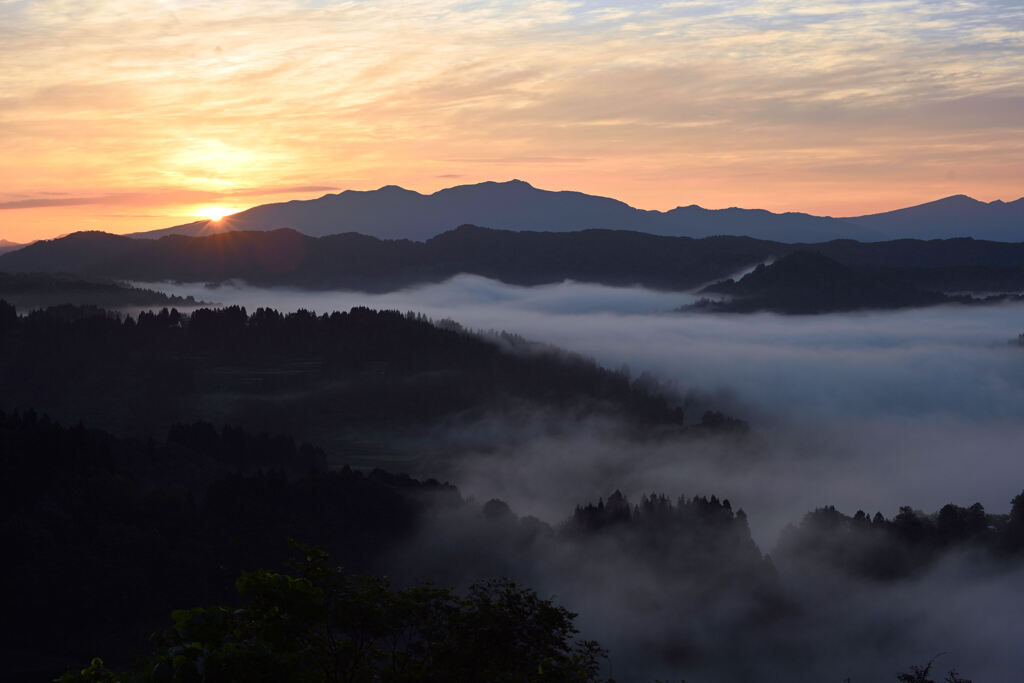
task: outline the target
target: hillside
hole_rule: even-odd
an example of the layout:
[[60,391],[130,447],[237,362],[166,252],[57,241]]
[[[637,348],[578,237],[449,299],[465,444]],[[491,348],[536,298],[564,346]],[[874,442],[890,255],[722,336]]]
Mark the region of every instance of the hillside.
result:
[[266,232],[227,232],[203,237],[169,236],[156,240],[139,240],[97,232],[76,233],[60,239],[37,242],[21,250],[0,256],[0,271],[14,273],[71,273],[77,276],[151,282],[168,280],[210,283],[236,278],[256,285],[386,292],[418,284],[440,282],[463,272],[520,285],[535,285],[572,280],[613,285],[640,285],[657,289],[683,291],[727,278],[758,263],[806,249],[882,280],[893,279],[923,290],[943,292],[1024,292],[1024,243],[1004,243],[967,239],[866,242],[838,240],[817,244],[791,244],[741,237],[666,237],[628,231],[592,230],[564,233],[496,230],[466,225],[423,242],[381,239],[353,233],[314,238],[289,229]]
[[[815,578],[869,580],[874,588],[905,591],[932,568],[968,552],[977,564],[997,557],[1007,568],[1019,567],[1024,547],[1024,494],[1013,499],[1009,514],[991,514],[979,503],[964,507],[950,503],[930,515],[903,506],[891,519],[862,511],[846,515],[831,505],[817,508],[786,528],[770,560],[753,541],[746,512],[716,495],[670,496],[654,493],[630,499],[617,489],[597,501],[578,505],[580,482],[566,480],[562,522],[518,515],[505,501],[465,498],[454,485],[377,470],[323,469],[324,451],[282,434],[255,433],[201,422],[174,425],[158,438],[128,439],[82,425],[64,426],[34,411],[0,414],[0,459],[8,476],[0,481],[0,534],[10,559],[0,566],[0,580],[16,587],[5,603],[8,617],[0,628],[5,644],[5,681],[51,680],[70,668],[67,681],[116,680],[75,674],[99,653],[111,667],[128,669],[141,653],[166,643],[150,637],[176,608],[175,625],[163,636],[187,640],[171,654],[200,648],[199,638],[230,653],[254,640],[213,639],[224,626],[245,628],[253,605],[269,605],[288,630],[264,629],[268,637],[294,633],[297,620],[320,616],[305,598],[322,595],[276,573],[294,564],[297,549],[309,568],[381,573],[423,598],[438,597],[437,557],[448,561],[441,584],[462,585],[490,575],[518,577],[547,569],[547,590],[580,601],[582,611],[602,608],[593,596],[654,594],[662,600],[631,601],[623,615],[638,625],[612,654],[620,664],[632,658],[669,658],[675,667],[713,656],[717,670],[728,669],[736,650],[722,654],[718,639],[747,638],[761,642],[797,625],[803,627],[792,639],[794,648],[807,647],[808,632],[830,614],[814,590]],[[369,625],[371,635],[393,634],[381,627],[412,614],[434,614],[445,609],[407,609],[414,602],[367,601],[366,589],[383,598],[388,578],[344,581],[332,570],[335,599],[345,599],[337,614]],[[259,566],[273,593],[233,608],[189,609],[201,604],[232,605],[236,577]],[[124,681],[162,681],[152,660]],[[279,649],[258,640],[261,666]],[[609,564],[625,569],[612,582],[598,569]],[[687,605],[689,618],[683,621],[663,604]],[[219,667],[244,665],[248,659],[224,658]],[[945,584],[961,591],[964,579],[954,576]],[[516,601],[514,614],[521,615],[531,603]],[[456,680],[493,680],[493,676],[457,676]],[[295,658],[278,670],[294,672]],[[246,674],[222,680],[254,680]],[[679,651],[679,640],[696,644]],[[286,539],[299,539],[291,553]],[[325,572],[304,574],[315,581]]]
[[199,309],[187,315],[167,310],[120,319],[99,309],[61,306],[16,316],[14,308],[0,301],[0,410],[35,408],[68,423],[83,421],[120,434],[144,435],[164,432],[171,423],[203,419],[255,429],[283,431],[326,447],[334,462],[373,463],[404,452],[403,459],[421,458],[437,472],[436,459],[456,456],[455,448],[446,448],[448,429],[490,417],[544,415],[558,429],[590,415],[608,416],[650,435],[684,430],[680,396],[658,386],[642,386],[623,374],[604,369],[591,360],[553,348],[533,345],[510,335],[487,339],[451,326],[439,327],[416,315],[359,308],[320,317],[304,310],[286,315],[262,308],[249,314],[242,308]]
[[313,238],[289,229],[266,232],[231,232],[203,237],[168,236],[158,240],[138,240],[101,233],[78,233],[57,240],[38,242],[23,250],[0,257],[0,272],[71,272],[75,274],[140,281],[170,280],[212,282],[235,278],[262,285],[287,285],[315,289],[341,288],[368,291],[389,291],[415,284],[442,281],[460,273],[472,273],[514,284],[535,285],[570,279],[621,285],[640,284],[656,288],[685,289],[723,277],[776,252],[783,245],[746,238],[725,237],[700,239],[662,237],[633,232],[592,230],[570,233],[515,232],[463,226],[421,243],[404,240],[388,241],[353,233]]
[[874,309],[891,309],[931,305],[948,301],[947,297],[937,292],[925,292],[901,282],[856,270],[815,252],[795,251],[769,265],[762,264],[738,281],[729,279],[704,288],[701,293],[725,294],[729,298],[719,301],[706,301],[699,305],[701,309],[727,312],[769,311],[792,314],[807,314]]
[[0,298],[22,310],[28,310],[64,304],[86,305],[117,309],[131,307],[158,307],[170,306],[187,307],[199,305],[192,297],[169,296],[163,293],[134,287],[118,282],[104,280],[84,279],[72,276],[41,273],[23,274],[0,273]]

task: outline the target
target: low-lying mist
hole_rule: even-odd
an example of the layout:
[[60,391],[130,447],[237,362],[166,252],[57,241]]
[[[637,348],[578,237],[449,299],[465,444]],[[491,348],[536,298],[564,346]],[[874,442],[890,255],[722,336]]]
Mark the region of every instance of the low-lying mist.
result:
[[905,311],[800,316],[675,313],[671,310],[694,299],[690,294],[567,282],[535,288],[512,286],[474,276],[460,276],[444,283],[382,295],[251,288],[243,286],[160,285],[166,291],[221,303],[327,312],[359,305],[421,312],[435,319],[450,318],[470,329],[505,330],[587,355],[614,369],[627,364],[634,376],[648,371],[688,395],[692,414],[710,406],[751,421],[753,436],[741,442],[731,439],[684,444],[623,442],[599,425],[554,439],[543,434],[507,450],[497,443],[505,424],[477,424],[493,447],[476,459],[464,460],[453,477],[469,492],[500,497],[532,515],[564,509],[564,500],[551,482],[573,481],[589,495],[625,485],[634,490],[712,491],[742,501],[755,519],[754,533],[762,544],[779,532],[775,517],[787,520],[819,504],[889,510],[900,503],[932,510],[951,500],[975,500],[1000,509],[1024,486],[1024,467],[1017,455],[1024,438],[1024,351],[1006,343],[1024,330],[1024,305],[938,307]]
[[465,585],[479,576],[509,576],[579,611],[578,624],[584,636],[597,639],[611,651],[610,677],[622,681],[684,680],[691,681],[791,681],[796,683],[892,681],[912,665],[923,665],[941,653],[934,672],[938,681],[952,668],[977,682],[1014,680],[1024,663],[1018,644],[1022,602],[1019,589],[1024,567],[1004,564],[980,553],[953,552],[925,572],[899,580],[877,581],[845,575],[833,568],[800,564],[800,558],[774,554],[779,579],[775,590],[767,590],[741,568],[738,580],[724,586],[719,577],[743,563],[736,551],[713,554],[716,569],[688,573],[685,568],[660,566],[613,532],[590,541],[573,540],[528,518],[488,519],[469,510],[439,512],[413,542],[394,554],[392,576],[400,581],[431,577],[449,585]]
[[[674,386],[694,420],[709,407],[750,421],[749,435],[633,440],[611,420],[582,421],[576,429],[553,434],[520,419],[514,425],[498,417],[459,427],[465,442],[481,446],[438,472],[417,473],[447,478],[477,500],[502,499],[516,512],[556,524],[577,505],[620,489],[636,500],[644,493],[718,495],[749,514],[751,534],[763,552],[773,552],[782,529],[815,508],[831,504],[851,515],[858,509],[892,518],[903,505],[931,513],[948,503],[982,503],[989,512],[1004,513],[1024,486],[1024,349],[1007,344],[1024,331],[1024,305],[950,306],[901,311],[811,316],[731,315],[671,312],[696,300],[692,294],[599,286],[570,282],[532,288],[510,286],[475,276],[460,276],[446,282],[384,295],[256,289],[244,286],[158,285],[165,292],[226,304],[324,312],[360,306],[415,311],[477,330],[504,330],[592,357],[611,369],[627,365],[634,376],[646,371]],[[677,614],[672,591],[628,558],[609,556],[564,559],[573,549],[543,552],[541,564],[482,541],[489,533],[447,519],[428,529],[409,553],[413,566],[429,566],[423,558],[471,553],[487,558],[480,563],[522,577],[580,610],[584,632],[619,650],[624,669],[613,672],[620,681],[684,671],[695,680],[893,680],[895,672],[949,650],[933,673],[955,667],[978,682],[1005,680],[1024,668],[1024,656],[1011,641],[1021,626],[1020,571],[1005,572],[974,558],[953,558],[922,576],[885,585],[800,573],[799,569],[780,567],[782,581],[793,588],[797,606],[783,629],[741,623],[726,604],[703,614]],[[657,638],[692,638],[706,628],[702,658],[682,668],[644,653]],[[580,563],[604,563],[580,584],[571,579]],[[770,667],[775,672],[765,679],[743,665],[742,658]]]
[[451,318],[469,328],[505,330],[592,356],[612,368],[627,363],[634,372],[649,371],[678,382],[681,387],[729,391],[753,407],[797,419],[809,411],[819,416],[859,414],[909,415],[969,415],[983,418],[1018,417],[1024,414],[1024,367],[1016,350],[1005,343],[1024,331],[1024,305],[1011,304],[982,307],[953,306],[890,312],[801,316],[677,313],[670,311],[695,300],[693,294],[567,282],[531,288],[515,286],[464,274],[444,283],[379,295],[350,292],[254,288],[229,284],[212,289],[199,285],[157,285],[161,290],[217,302],[290,311],[303,308],[320,313],[360,306],[421,312],[435,319]]

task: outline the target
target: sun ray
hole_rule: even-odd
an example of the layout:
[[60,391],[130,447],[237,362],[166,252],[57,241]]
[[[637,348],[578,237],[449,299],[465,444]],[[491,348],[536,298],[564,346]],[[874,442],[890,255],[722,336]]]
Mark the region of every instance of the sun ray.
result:
[[204,206],[195,211],[195,215],[211,221],[219,221],[226,216],[230,215],[238,211],[235,209],[218,206]]

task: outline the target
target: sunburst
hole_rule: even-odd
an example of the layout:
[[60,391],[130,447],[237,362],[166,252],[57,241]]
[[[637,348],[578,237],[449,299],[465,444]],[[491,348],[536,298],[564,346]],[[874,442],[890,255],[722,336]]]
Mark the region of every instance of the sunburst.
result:
[[219,221],[223,218],[236,212],[238,210],[229,208],[217,206],[205,206],[196,211],[195,215],[200,216],[211,221]]

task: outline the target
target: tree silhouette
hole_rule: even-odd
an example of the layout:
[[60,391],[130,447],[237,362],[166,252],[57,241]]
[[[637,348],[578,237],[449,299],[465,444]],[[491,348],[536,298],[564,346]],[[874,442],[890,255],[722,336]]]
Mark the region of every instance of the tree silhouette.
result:
[[[328,566],[325,552],[295,544],[304,556],[293,575],[261,570],[244,573],[235,584],[246,604],[240,608],[216,607],[177,610],[172,614],[173,625],[163,633],[157,653],[141,659],[133,671],[118,678],[126,683],[185,683],[281,682],[328,683],[459,681],[564,681],[570,683],[596,681],[604,651],[593,641],[576,641],[575,614],[505,579],[474,584],[464,597],[430,584],[396,591],[380,576],[346,574],[341,568]],[[96,683],[116,680],[98,659],[87,668],[61,676],[58,683]]]

